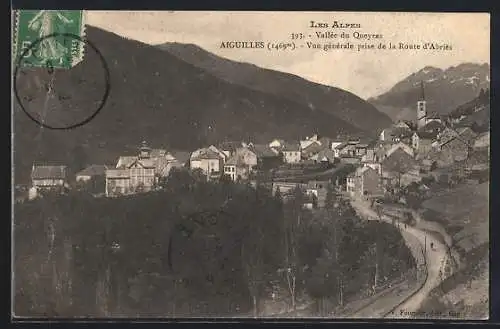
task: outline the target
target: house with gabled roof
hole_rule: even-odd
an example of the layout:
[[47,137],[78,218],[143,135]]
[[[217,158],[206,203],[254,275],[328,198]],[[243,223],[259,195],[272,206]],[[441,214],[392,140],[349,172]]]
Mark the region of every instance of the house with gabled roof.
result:
[[[138,155],[132,156],[120,156],[114,169],[107,168],[105,176],[106,178],[106,196],[119,195],[138,192],[145,192],[153,190],[157,185],[162,177],[167,177],[172,167],[177,166],[182,166],[172,154],[163,149],[154,149],[149,147],[144,140],[139,148]],[[184,158],[184,163],[187,161]]]
[[349,145],[349,144],[345,142],[343,143],[337,144],[334,148],[333,146],[333,150],[336,158],[339,158],[343,153],[343,149]]
[[312,160],[318,163],[329,163],[331,164],[335,162],[335,155],[334,151],[328,148],[324,148],[316,154],[310,158]]
[[215,151],[211,147],[197,150],[192,153],[190,160],[190,167],[192,170],[196,169],[200,169],[207,178],[207,180],[212,176],[220,174],[223,170],[224,160],[225,155]]
[[32,169],[31,175],[32,185],[36,190],[40,190],[57,189],[65,187],[67,184],[67,166],[61,165],[37,165],[33,164]]
[[272,148],[266,144],[251,144],[247,147],[251,151],[256,155],[257,161],[257,166],[261,169],[269,169],[274,168],[282,164],[283,160],[283,154],[277,149]]
[[477,135],[468,127],[453,129],[446,129],[438,138],[437,142],[433,145],[440,153],[439,158],[441,166],[451,165],[454,161],[464,161],[473,149],[475,139]]
[[106,177],[105,194],[109,197],[114,196],[125,195],[133,192],[130,185],[130,171],[125,168],[119,168],[117,169],[106,169]]
[[85,187],[96,193],[101,193],[105,192],[105,187],[106,171],[113,166],[100,165],[94,164],[87,167],[81,171],[76,174],[76,181],[79,185],[83,183]]
[[299,143],[300,147],[300,149],[303,149],[307,147],[311,144],[319,141],[318,135],[316,134],[314,134],[314,135],[310,137],[306,137],[305,139],[300,141]]
[[316,141],[310,144],[306,147],[301,150],[301,157],[304,159],[310,159],[320,151],[325,148],[319,141]]
[[[299,163],[301,160],[302,154],[301,150],[301,146],[299,143],[291,142],[285,142],[285,143],[281,151],[283,154],[283,159],[285,163]],[[311,141],[309,145],[315,142]]]
[[378,171],[368,166],[362,166],[364,167],[359,167],[352,173],[347,176],[347,180],[346,189],[348,193],[352,196],[359,197],[371,195],[377,195],[381,193],[380,184],[380,176]]
[[[382,178],[385,182],[384,185],[401,185],[402,181],[401,180],[405,174],[418,175],[420,167],[414,158],[412,153],[403,147],[399,147],[392,149],[387,153],[385,158],[381,161],[382,173]],[[411,147],[409,150],[411,151]]]
[[414,152],[412,148],[408,145],[406,143],[400,142],[396,144],[393,144],[386,153],[386,158],[391,156],[391,154],[398,150],[401,150],[408,154],[408,155],[412,157],[414,156]]

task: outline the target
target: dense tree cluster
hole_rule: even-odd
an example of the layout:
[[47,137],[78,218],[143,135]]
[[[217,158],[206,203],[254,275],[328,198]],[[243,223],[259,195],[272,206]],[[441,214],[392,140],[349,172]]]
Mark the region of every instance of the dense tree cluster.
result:
[[313,212],[303,208],[303,193],[297,189],[285,203],[278,191],[274,196],[267,188],[233,183],[226,180],[215,183],[206,182],[188,171],[174,170],[165,182],[163,190],[117,198],[95,198],[86,192],[76,190],[66,195],[46,194],[41,198],[15,206],[15,311],[16,315],[47,316],[163,316],[260,314],[259,306],[274,282],[280,282],[289,294],[290,306],[295,308],[298,295],[307,294],[316,299],[319,305],[326,299],[334,300],[334,304],[343,303],[345,296],[374,285],[374,279],[399,275],[414,264],[399,235],[391,225],[360,221],[348,203],[339,199],[329,191],[326,209]]

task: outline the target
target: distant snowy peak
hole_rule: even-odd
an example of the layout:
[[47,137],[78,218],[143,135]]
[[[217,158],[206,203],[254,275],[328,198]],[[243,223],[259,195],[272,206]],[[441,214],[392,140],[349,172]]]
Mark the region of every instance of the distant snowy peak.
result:
[[[488,89],[490,86],[490,64],[464,63],[462,64],[442,69],[431,66],[427,66],[412,74],[397,83],[387,92],[368,100],[381,111],[389,115],[393,120],[406,119],[407,116],[414,116],[414,110],[416,102],[421,94],[421,83],[424,83],[425,98],[427,102],[428,108],[444,114],[448,113],[460,105],[476,97],[479,93],[481,89]],[[408,112],[408,115],[402,112]]]

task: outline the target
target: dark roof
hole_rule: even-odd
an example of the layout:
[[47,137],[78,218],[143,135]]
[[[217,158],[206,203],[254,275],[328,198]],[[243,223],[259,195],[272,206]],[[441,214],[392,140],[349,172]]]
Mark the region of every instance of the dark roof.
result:
[[217,147],[219,150],[224,151],[228,151],[233,152],[238,148],[242,147],[242,143],[241,142],[233,141],[227,141],[220,143]]
[[300,144],[298,143],[289,142],[285,142],[284,147],[283,145],[282,151],[300,151]]
[[264,144],[255,144],[250,147],[250,150],[254,152],[255,153],[257,157],[276,157],[277,155],[268,145]]
[[335,155],[334,151],[328,148],[325,148],[323,149],[317,153],[318,160],[320,161],[324,158],[326,157],[328,160],[332,161],[335,159]]
[[32,179],[65,179],[66,177],[66,166],[35,165],[33,168],[32,173],[31,175]]
[[420,96],[419,100],[425,100],[424,84],[423,80],[422,82],[421,80],[420,89]]
[[435,112],[433,113],[432,113],[428,115],[427,114],[427,119],[440,119],[441,121],[441,115],[439,113]]
[[108,169],[106,165],[100,165],[94,164],[89,166],[83,170],[77,173],[76,176],[104,176],[107,169]]
[[342,143],[336,146],[335,149],[340,150],[341,150],[350,144],[343,142],[345,143]]
[[429,139],[431,140],[436,138],[438,134],[438,132],[436,131],[432,132],[428,131],[419,131],[417,132],[416,132],[418,136],[419,137],[423,139]]
[[191,160],[211,159],[221,159],[221,156],[216,152],[208,148],[201,150],[195,157],[191,158]]
[[386,171],[407,172],[409,170],[414,166],[415,166],[416,162],[412,157],[412,156],[407,153],[403,150],[399,148],[386,158],[382,162],[383,169]]

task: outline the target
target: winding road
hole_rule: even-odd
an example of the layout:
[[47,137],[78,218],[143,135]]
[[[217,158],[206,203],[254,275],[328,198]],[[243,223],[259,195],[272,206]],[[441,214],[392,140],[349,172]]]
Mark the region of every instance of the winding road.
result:
[[[444,265],[448,260],[448,252],[447,247],[432,235],[424,231],[408,225],[401,224],[397,224],[401,230],[402,234],[416,259],[418,265],[427,266],[427,276],[425,282],[422,287],[408,297],[402,302],[395,304],[392,311],[387,314],[379,314],[374,308],[372,317],[382,317],[398,319],[404,318],[409,319],[423,317],[417,313],[423,302],[432,290],[440,284],[443,279],[441,275]],[[370,220],[380,220],[378,215],[370,206],[369,202],[362,200],[352,200],[352,205],[361,216]],[[393,224],[392,218],[383,214],[380,219],[381,220],[388,223]],[[366,314],[370,314],[370,309],[364,309],[358,313]],[[418,242],[421,246],[416,246],[414,242]],[[429,247],[432,243],[433,248]]]

